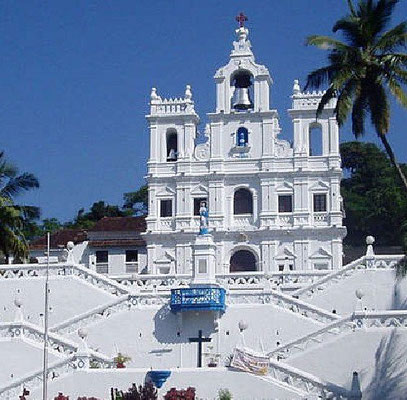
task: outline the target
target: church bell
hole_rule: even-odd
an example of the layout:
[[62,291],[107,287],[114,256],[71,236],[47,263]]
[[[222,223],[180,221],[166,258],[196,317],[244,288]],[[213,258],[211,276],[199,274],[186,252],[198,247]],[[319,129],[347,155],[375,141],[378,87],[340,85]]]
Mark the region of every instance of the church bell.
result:
[[250,98],[249,89],[248,87],[236,87],[234,94],[233,103],[233,108],[239,110],[246,110],[252,108],[253,108],[253,104]]

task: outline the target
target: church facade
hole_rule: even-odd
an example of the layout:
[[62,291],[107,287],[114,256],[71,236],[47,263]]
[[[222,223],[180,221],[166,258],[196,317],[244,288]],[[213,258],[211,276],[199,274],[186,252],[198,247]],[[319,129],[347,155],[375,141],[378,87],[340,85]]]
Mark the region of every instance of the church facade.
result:
[[340,191],[341,170],[339,148],[339,129],[334,115],[335,101],[331,101],[316,119],[316,111],[323,92],[303,93],[297,80],[293,82],[292,108],[288,111],[293,123],[293,144],[279,138],[280,129],[278,112],[270,107],[270,90],[272,81],[268,68],[255,62],[246,26],[236,30],[237,38],[233,45],[228,64],[218,70],[215,75],[216,91],[216,111],[207,115],[209,121],[201,135],[198,131],[199,117],[195,111],[190,85],[186,87],[184,99],[162,99],[154,87],[151,92],[150,113],[147,117],[150,130],[150,152],[147,177],[149,195],[148,214],[144,236],[147,246],[148,274],[190,274],[193,269],[192,245],[199,230],[199,210],[204,201],[209,211],[209,230],[216,246],[216,274],[252,271],[271,272],[301,270],[326,270],[342,268],[342,240],[347,230],[342,224],[343,218]]

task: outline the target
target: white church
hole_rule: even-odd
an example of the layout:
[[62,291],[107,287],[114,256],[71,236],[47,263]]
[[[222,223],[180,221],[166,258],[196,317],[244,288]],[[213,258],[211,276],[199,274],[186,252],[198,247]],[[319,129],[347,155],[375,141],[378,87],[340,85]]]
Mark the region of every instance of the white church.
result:
[[[37,399],[53,399],[62,393],[72,399],[83,398],[109,399],[111,386],[125,391],[132,385],[152,381],[160,399],[171,389],[196,388],[196,399],[217,399],[219,390],[228,388],[234,399],[353,399],[407,399],[407,284],[396,276],[396,266],[404,255],[375,255],[373,235],[366,239],[366,254],[347,265],[342,265],[342,241],[346,234],[340,193],[341,167],[338,126],[334,114],[335,102],[331,101],[317,120],[316,109],[323,93],[302,93],[298,80],[294,81],[290,114],[293,125],[293,143],[280,139],[279,113],[271,107],[270,92],[272,81],[268,68],[256,63],[242,14],[228,63],[215,73],[216,111],[210,114],[203,133],[198,133],[199,117],[195,111],[191,87],[187,85],[183,99],[163,99],[156,88],[152,88],[149,113],[150,145],[147,177],[149,198],[147,218],[103,219],[76,244],[69,240],[64,249],[55,249],[49,264],[40,245],[32,254],[39,262],[30,264],[0,265],[0,354],[4,360],[0,369],[0,399]],[[48,308],[44,310],[44,285],[49,274]]]

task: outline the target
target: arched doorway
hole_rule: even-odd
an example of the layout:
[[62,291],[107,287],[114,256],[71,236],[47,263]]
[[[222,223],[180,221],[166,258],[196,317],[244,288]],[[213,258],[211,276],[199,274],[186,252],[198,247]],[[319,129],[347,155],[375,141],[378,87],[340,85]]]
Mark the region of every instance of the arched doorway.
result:
[[257,270],[256,265],[256,258],[252,251],[246,250],[238,250],[231,256],[230,261],[230,272],[244,272],[255,271]]

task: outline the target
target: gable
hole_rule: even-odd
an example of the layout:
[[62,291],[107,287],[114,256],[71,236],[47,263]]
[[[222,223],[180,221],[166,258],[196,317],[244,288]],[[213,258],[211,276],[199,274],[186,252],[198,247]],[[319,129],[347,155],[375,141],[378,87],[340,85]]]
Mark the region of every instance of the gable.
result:
[[285,247],[284,248],[280,248],[280,249],[275,258],[278,260],[293,259],[297,258],[296,257],[295,255],[289,248]]
[[175,195],[175,191],[171,188],[167,187],[165,187],[156,194],[157,197],[171,197]]
[[191,195],[207,195],[208,193],[208,189],[204,186],[200,184],[196,186],[191,190]]
[[318,250],[313,253],[309,258],[312,259],[323,259],[332,258],[332,256],[328,251],[321,247],[319,247]]
[[318,180],[318,182],[314,182],[310,187],[309,189],[313,191],[319,191],[317,190],[325,191],[329,189],[329,185],[322,181],[323,180]]
[[278,192],[292,192],[293,190],[293,185],[289,183],[285,182],[283,182],[278,185],[277,185],[275,190]]

